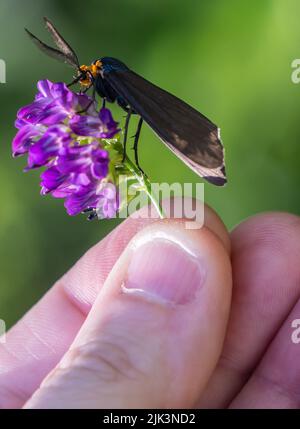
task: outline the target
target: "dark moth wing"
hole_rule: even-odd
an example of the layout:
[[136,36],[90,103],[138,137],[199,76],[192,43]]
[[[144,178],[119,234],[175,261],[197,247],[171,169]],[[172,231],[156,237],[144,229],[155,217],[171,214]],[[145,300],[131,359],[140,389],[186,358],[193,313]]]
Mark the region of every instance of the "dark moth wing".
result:
[[104,73],[104,78],[108,81],[118,94],[122,96],[135,112],[139,114],[167,146],[172,151],[199,175],[211,183],[220,186],[227,183],[224,162],[224,150],[220,139],[218,127],[207,118],[190,106],[178,98],[151,83],[131,70],[110,70]]

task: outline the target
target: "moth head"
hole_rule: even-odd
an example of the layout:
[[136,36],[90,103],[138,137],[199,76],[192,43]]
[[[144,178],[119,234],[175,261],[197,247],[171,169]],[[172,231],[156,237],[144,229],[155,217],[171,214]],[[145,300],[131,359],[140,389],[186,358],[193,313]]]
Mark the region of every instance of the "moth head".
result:
[[99,60],[97,60],[88,66],[86,65],[82,65],[79,67],[78,74],[79,78],[80,76],[79,82],[82,87],[87,87],[91,86],[98,75],[99,75],[102,68],[102,62]]

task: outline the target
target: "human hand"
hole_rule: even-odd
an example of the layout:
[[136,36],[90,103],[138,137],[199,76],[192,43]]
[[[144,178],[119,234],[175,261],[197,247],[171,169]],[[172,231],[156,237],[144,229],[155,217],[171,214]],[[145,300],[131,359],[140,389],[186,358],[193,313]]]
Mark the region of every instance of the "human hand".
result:
[[[291,342],[291,321],[300,316],[299,290],[300,221],[297,216],[273,213],[256,216],[244,222],[233,231],[230,239],[222,222],[211,209],[206,208],[204,228],[191,230],[185,229],[184,222],[176,220],[154,221],[150,219],[127,219],[107,237],[87,252],[50,290],[8,333],[6,342],[0,348],[0,407],[8,408],[69,408],[187,408],[192,407],[231,408],[298,408],[300,400],[300,346]],[[231,308],[231,266],[233,275],[233,295]],[[230,240],[232,250],[231,264],[229,256]]]

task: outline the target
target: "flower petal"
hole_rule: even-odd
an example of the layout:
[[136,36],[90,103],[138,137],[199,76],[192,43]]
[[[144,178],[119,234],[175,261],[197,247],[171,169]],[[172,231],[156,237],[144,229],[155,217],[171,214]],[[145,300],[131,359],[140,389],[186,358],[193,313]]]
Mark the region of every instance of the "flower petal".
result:
[[98,200],[98,196],[96,194],[96,188],[95,184],[91,184],[88,186],[82,186],[79,191],[76,192],[67,197],[64,204],[68,214],[72,216],[76,215],[88,208],[95,208]]
[[53,86],[53,83],[50,81],[46,79],[38,81],[37,86],[39,92],[37,96],[39,98],[43,97],[46,98],[51,98],[51,90]]
[[41,134],[41,128],[29,124],[24,126],[17,132],[17,133],[13,140],[12,144],[12,148],[13,156],[15,157],[23,154],[28,152],[30,146]]
[[66,175],[62,175],[60,171],[55,166],[51,166],[53,167],[50,167],[42,173],[40,177],[42,179],[40,184],[42,188],[41,193],[44,194],[48,193],[54,190],[60,186],[65,180],[67,176]]
[[99,118],[99,117],[92,116],[86,115],[85,116],[79,115],[75,115],[70,121],[70,126],[73,132],[81,136],[85,136],[100,137],[101,133],[101,122]]
[[68,133],[65,132],[65,126],[51,126],[47,131],[37,142],[29,147],[28,165],[28,169],[39,167],[48,163],[52,157],[57,156],[61,148],[68,145],[72,140]]

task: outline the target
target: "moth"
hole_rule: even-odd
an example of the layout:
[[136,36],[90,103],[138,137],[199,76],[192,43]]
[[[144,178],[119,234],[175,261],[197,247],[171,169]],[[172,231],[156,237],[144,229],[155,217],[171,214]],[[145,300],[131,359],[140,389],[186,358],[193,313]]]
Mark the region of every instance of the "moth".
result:
[[103,100],[103,107],[106,102],[116,103],[127,113],[124,131],[124,157],[125,159],[128,128],[131,115],[136,113],[140,117],[134,139],[135,162],[140,169],[138,154],[138,143],[143,121],[145,121],[167,147],[196,173],[214,185],[221,186],[227,182],[225,170],[224,155],[224,149],[221,141],[219,128],[205,116],[180,99],[142,77],[119,60],[111,57],[103,57],[95,60],[89,65],[81,65],[75,52],[49,20],[44,18],[47,29],[50,33],[55,44],[56,48],[47,45],[26,29],[27,33],[40,50],[49,56],[70,65],[76,70],[77,74],[73,81],[68,86],[79,83],[83,92],[92,89],[92,100],[94,100],[97,93]]

